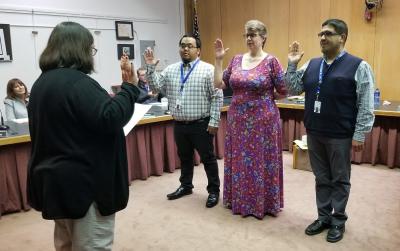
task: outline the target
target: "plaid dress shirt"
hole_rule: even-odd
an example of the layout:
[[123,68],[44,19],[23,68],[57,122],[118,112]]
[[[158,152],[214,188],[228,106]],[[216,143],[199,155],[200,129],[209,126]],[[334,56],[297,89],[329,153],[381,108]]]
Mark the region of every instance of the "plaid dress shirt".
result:
[[[213,83],[214,79],[214,66],[200,60],[189,76],[183,87],[182,92],[180,92],[182,83],[181,78],[181,68],[182,62],[175,63],[168,66],[160,73],[155,71],[155,65],[147,65],[147,76],[148,82],[151,88],[157,91],[164,90],[168,99],[169,109],[174,119],[178,121],[191,121],[201,119],[206,117],[210,117],[209,126],[218,127],[220,119],[220,111],[223,101],[223,95],[222,90],[215,88]],[[197,59],[188,64],[183,71],[184,78],[193,66]],[[176,104],[178,99],[181,101],[179,106]]]

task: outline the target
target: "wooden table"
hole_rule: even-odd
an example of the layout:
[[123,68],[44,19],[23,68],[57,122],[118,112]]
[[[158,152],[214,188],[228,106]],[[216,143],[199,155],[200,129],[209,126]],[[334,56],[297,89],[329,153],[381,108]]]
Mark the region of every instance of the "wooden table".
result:
[[[158,117],[142,119],[138,124],[126,137],[129,181],[136,179],[146,179],[152,175],[161,175],[165,172],[172,172],[181,165],[177,156],[175,143],[173,135],[173,121],[171,116],[163,115]],[[31,147],[27,124],[14,126],[19,127],[18,133],[12,132],[9,138],[0,138],[0,214],[29,209],[26,196],[26,188],[27,166],[29,159]],[[375,110],[376,119],[372,132],[367,136],[363,152],[352,154],[353,163],[363,163],[382,164],[392,167],[400,167],[400,112],[399,108],[400,102],[394,102],[389,106],[380,106]],[[282,140],[283,149],[292,151],[293,141],[306,133],[303,123],[304,105],[289,100],[277,101],[277,105],[280,109],[283,135]],[[228,106],[224,106],[222,110],[220,128],[214,142],[217,158],[223,158],[224,150],[224,141]],[[196,154],[196,163],[199,163],[199,158]]]

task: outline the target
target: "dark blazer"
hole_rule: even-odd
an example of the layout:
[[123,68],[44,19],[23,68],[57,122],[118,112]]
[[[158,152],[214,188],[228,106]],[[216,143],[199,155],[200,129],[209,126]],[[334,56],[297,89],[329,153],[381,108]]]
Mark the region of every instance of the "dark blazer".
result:
[[159,101],[158,98],[159,95],[153,96],[148,94],[148,90],[146,87],[147,84],[142,82],[143,81],[139,80],[138,87],[140,91],[140,94],[137,100],[137,104],[138,103],[146,104],[155,102]]
[[143,82],[139,80],[138,87],[140,91],[139,98],[138,96],[137,102],[140,103],[146,103],[146,102],[151,100],[152,96],[148,94],[148,91],[146,87],[146,83],[143,83]]
[[80,71],[66,68],[59,68],[42,73],[32,87],[28,112],[30,133],[32,142],[31,156],[28,173],[28,200],[30,205],[37,210],[41,211],[44,219],[58,219],[67,218],[72,219],[83,218],[92,202],[96,202],[101,215],[110,215],[126,207],[129,194],[128,185],[126,148],[124,134],[122,128],[132,116],[134,109],[134,104],[139,94],[137,87],[127,83],[122,83],[122,90],[112,98],[96,81]]

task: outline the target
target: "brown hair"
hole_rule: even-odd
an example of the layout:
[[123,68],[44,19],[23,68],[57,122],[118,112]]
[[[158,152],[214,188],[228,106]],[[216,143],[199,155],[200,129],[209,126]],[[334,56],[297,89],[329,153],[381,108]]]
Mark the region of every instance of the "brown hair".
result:
[[18,84],[23,85],[25,89],[25,93],[23,99],[25,102],[28,97],[28,91],[26,86],[20,79],[14,78],[10,80],[9,79],[7,86],[7,98],[11,99],[15,99],[18,98],[15,93],[14,90],[15,85]]
[[75,69],[83,72],[87,74],[93,72],[94,68],[93,57],[92,55],[93,37],[88,29],[77,23],[73,22],[62,22],[54,28],[50,36],[46,47],[40,57],[39,62],[40,67],[43,72],[57,68],[61,68],[62,67]]
[[143,67],[141,67],[136,70],[138,71],[136,71],[138,76],[139,76],[139,72],[142,71],[148,71]]
[[265,24],[258,20],[250,20],[246,22],[245,26],[245,30],[247,31],[256,32],[264,39],[262,47],[264,47],[264,46],[266,42],[267,33],[267,29]]

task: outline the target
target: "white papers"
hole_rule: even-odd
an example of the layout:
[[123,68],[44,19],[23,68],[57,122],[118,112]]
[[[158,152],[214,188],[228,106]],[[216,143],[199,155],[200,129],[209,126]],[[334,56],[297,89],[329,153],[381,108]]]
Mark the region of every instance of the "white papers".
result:
[[135,103],[134,113],[132,117],[128,123],[123,128],[125,136],[129,134],[129,133],[138,122],[143,118],[144,114],[148,112],[151,107],[151,105],[147,105],[143,104]]
[[303,150],[307,150],[308,149],[307,144],[306,144],[301,140],[295,140],[294,142],[299,148]]
[[288,99],[287,100],[291,101],[292,100],[304,101],[305,97],[303,96],[290,96],[286,98]]
[[143,118],[146,118],[144,119],[149,118],[153,118],[157,116],[155,115],[150,113],[146,113],[146,115],[145,113]]
[[28,122],[28,118],[21,118],[19,119],[12,119],[12,121],[19,124],[26,123]]
[[157,102],[149,103],[154,106],[158,107],[162,108],[160,109],[164,111],[168,110],[168,102],[164,102],[166,101],[162,102]]

